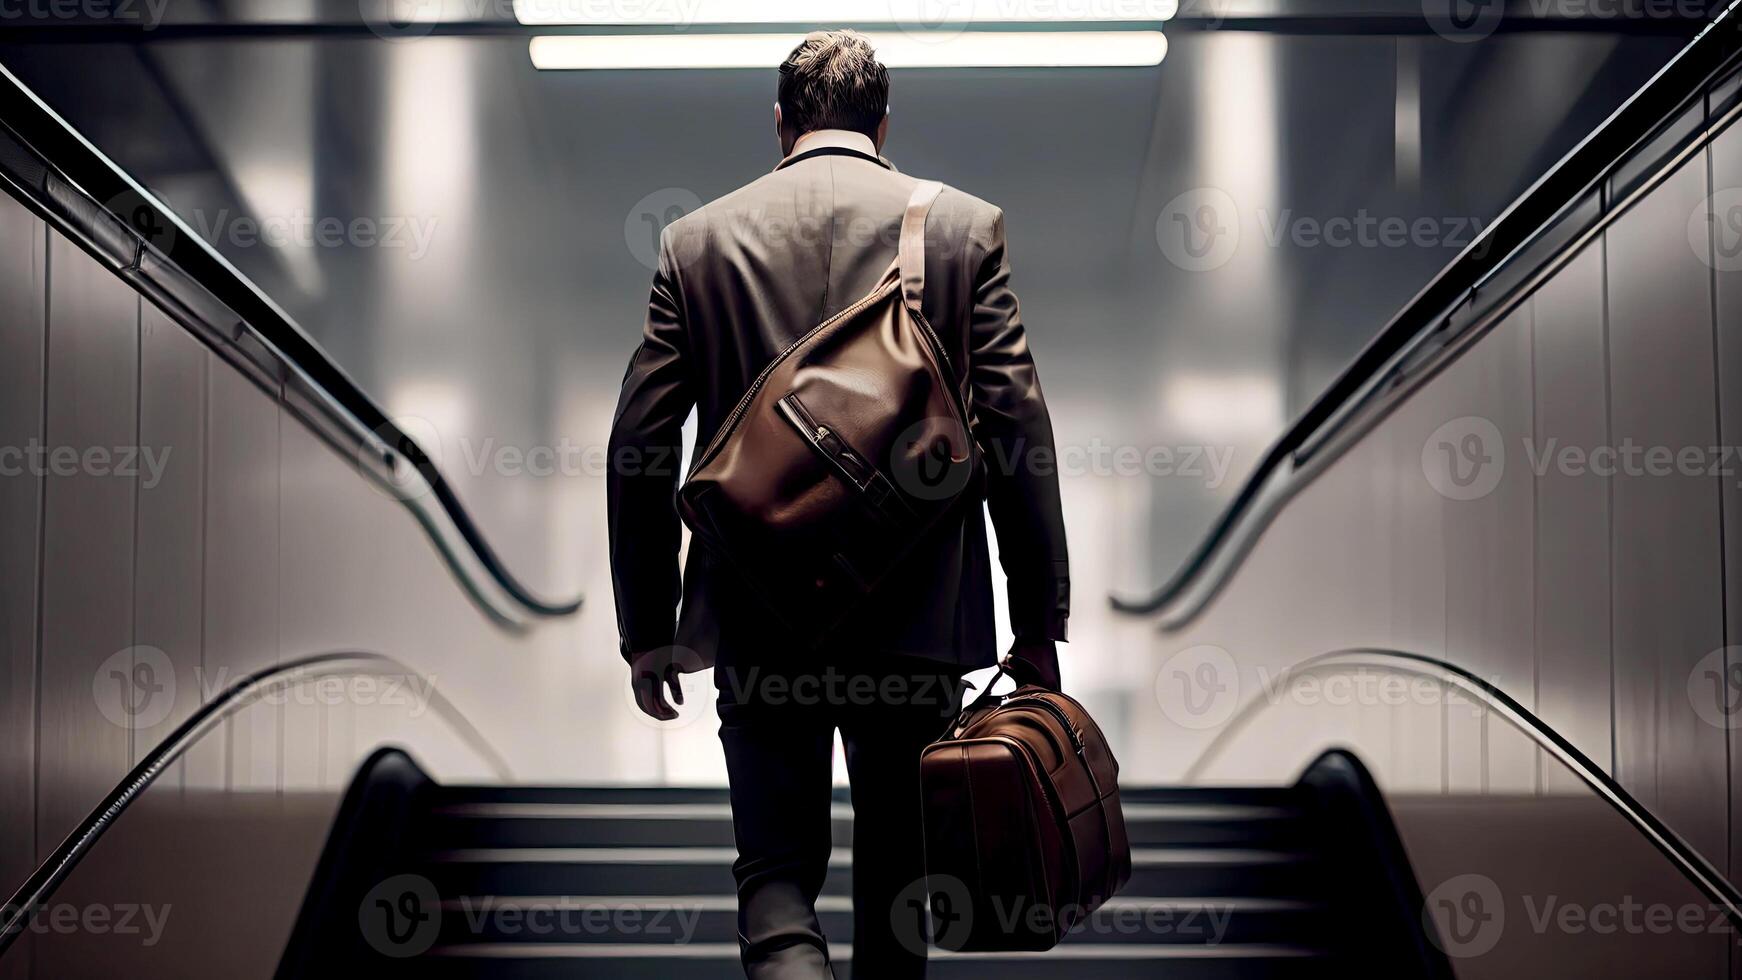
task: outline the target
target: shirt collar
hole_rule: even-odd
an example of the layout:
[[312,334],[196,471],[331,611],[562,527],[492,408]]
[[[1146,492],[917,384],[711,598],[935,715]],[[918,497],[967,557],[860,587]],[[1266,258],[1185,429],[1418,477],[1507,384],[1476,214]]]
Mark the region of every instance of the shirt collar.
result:
[[830,148],[846,149],[858,152],[879,160],[892,169],[893,165],[879,156],[875,142],[869,137],[856,131],[836,129],[826,129],[806,133],[796,141],[792,153],[780,162],[782,166],[799,155],[816,150]]

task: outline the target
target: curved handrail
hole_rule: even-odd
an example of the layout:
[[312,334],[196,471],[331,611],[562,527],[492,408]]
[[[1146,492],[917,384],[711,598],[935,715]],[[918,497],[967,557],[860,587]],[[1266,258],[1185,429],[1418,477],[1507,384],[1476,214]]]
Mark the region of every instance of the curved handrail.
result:
[[1399,311],[1336,378],[1268,449],[1253,472],[1184,562],[1166,582],[1143,598],[1108,597],[1114,611],[1131,615],[1153,615],[1177,601],[1213,565],[1217,554],[1249,516],[1262,490],[1290,460],[1358,400],[1376,377],[1414,342],[1440,325],[1447,315],[1491,280],[1519,251],[1532,244],[1575,201],[1602,182],[1636,147],[1656,133],[1665,117],[1683,105],[1742,50],[1742,0],[1730,4],[1651,79],[1512,204]]
[[[299,684],[323,677],[391,674],[422,677],[391,657],[365,652],[334,652],[307,656],[249,674],[198,709],[140,761],[0,907],[0,956],[4,955],[35,911],[39,909],[123,812],[195,743],[242,709]],[[512,778],[506,761],[487,743],[475,727],[432,684],[427,687],[430,704],[505,782]]]
[[[1721,904],[1732,924],[1742,926],[1742,890],[1567,739],[1500,688],[1465,669],[1440,658],[1409,652],[1379,648],[1351,648],[1311,657],[1285,670],[1266,690],[1271,696],[1307,676],[1366,668],[1431,679],[1454,688],[1501,717],[1580,778],[1712,900]],[[1238,710],[1187,770],[1182,781],[1187,784],[1197,782],[1211,763],[1272,700],[1263,691]]]
[[[502,592],[523,610],[536,616],[563,617],[579,610],[582,598],[553,599],[539,595],[510,571],[427,453],[283,310],[172,211],[66,122],[4,66],[0,66],[0,121],[35,158],[25,179],[7,174],[12,187],[37,199],[26,202],[59,223],[83,224],[78,234],[128,251],[118,264],[129,279],[148,276],[166,262],[178,276],[158,276],[197,290],[241,319],[241,323],[208,323],[210,330],[231,336],[247,335],[317,393],[358,449],[393,467],[402,458],[422,478],[456,535]],[[471,574],[461,563],[449,562],[455,574],[464,578]],[[124,202],[128,214],[116,214],[117,202]]]

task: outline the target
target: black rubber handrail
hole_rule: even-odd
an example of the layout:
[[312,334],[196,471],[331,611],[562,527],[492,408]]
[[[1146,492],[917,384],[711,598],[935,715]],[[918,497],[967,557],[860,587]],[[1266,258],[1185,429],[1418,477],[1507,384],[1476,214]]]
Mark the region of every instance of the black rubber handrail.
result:
[[426,681],[430,706],[443,715],[470,747],[507,783],[512,776],[505,761],[443,695],[423,677],[388,656],[364,652],[333,652],[302,657],[245,676],[201,707],[144,757],[35,870],[0,908],[0,957],[5,954],[19,934],[125,810],[195,743],[241,710],[299,684],[324,677],[343,676],[414,676]]
[[1195,783],[1218,755],[1281,693],[1301,677],[1366,669],[1433,679],[1484,705],[1550,754],[1585,783],[1711,900],[1721,905],[1732,924],[1742,928],[1742,891],[1708,860],[1567,739],[1499,687],[1446,660],[1417,653],[1380,648],[1352,648],[1314,656],[1287,669],[1235,713],[1185,773],[1183,783]]
[[[118,236],[131,236],[126,245],[135,252],[128,269],[136,272],[148,263],[164,262],[243,320],[241,324],[211,324],[217,330],[243,329],[252,333],[266,350],[292,367],[340,411],[358,448],[382,448],[404,460],[421,478],[477,563],[512,601],[534,616],[565,617],[581,608],[582,598],[552,599],[537,594],[509,570],[428,454],[283,310],[178,217],[43,102],[11,72],[0,65],[0,123],[68,188],[80,195],[76,208],[88,223],[103,225],[85,233],[113,241]],[[48,197],[53,191],[45,172],[31,190]],[[113,202],[125,202],[128,214],[115,214]],[[65,214],[69,202],[50,201]]]
[[1634,149],[1657,134],[1666,118],[1699,95],[1708,82],[1742,52],[1742,0],[1730,4],[1649,81],[1512,204],[1396,314],[1336,378],[1266,451],[1255,469],[1184,562],[1159,588],[1143,598],[1109,597],[1114,611],[1134,615],[1156,614],[1175,602],[1209,570],[1238,527],[1247,519],[1265,487],[1295,455],[1321,435],[1401,353],[1432,330],[1562,215],[1568,206],[1599,186]]

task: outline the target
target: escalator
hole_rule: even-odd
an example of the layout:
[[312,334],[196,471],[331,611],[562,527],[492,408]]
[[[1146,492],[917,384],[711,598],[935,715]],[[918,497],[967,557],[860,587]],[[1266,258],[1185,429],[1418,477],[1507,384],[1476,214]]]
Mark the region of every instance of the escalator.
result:
[[[391,750],[371,761],[354,785],[278,976],[282,979],[336,975],[526,978],[577,976],[724,980],[739,974],[730,811],[724,790],[671,788],[605,789],[436,785],[404,754]],[[1122,795],[1134,851],[1131,883],[1051,954],[948,953],[953,932],[967,927],[950,913],[950,885],[930,884],[939,904],[929,926],[937,951],[929,976],[977,977],[992,969],[1013,980],[1087,973],[1103,977],[1304,978],[1374,975],[1450,977],[1443,957],[1422,931],[1417,894],[1377,791],[1356,759],[1338,752],[1315,761],[1298,783],[1289,787],[1126,789]],[[835,852],[818,907],[836,962],[851,962],[851,804],[845,792],[833,804]],[[905,940],[922,943],[917,917]]]
[[[1396,421],[1437,431],[1436,381],[1476,363],[1478,394],[1505,372],[1512,349],[1492,344],[1527,322],[1534,342],[1549,336],[1549,305],[1520,307],[1571,269],[1573,294],[1652,277],[1608,255],[1662,244],[1636,219],[1677,189],[1707,211],[1673,204],[1673,232],[1720,216],[1701,200],[1736,159],[1716,151],[1742,113],[1742,34],[1733,7],[1436,277],[1274,447],[1182,573],[1144,599],[1117,601],[1162,628],[1154,651],[1163,668],[1217,638],[1236,646],[1222,688],[1246,695],[1212,720],[1137,717],[1121,757],[1141,765],[1147,782],[1125,787],[1136,871],[1130,887],[1058,949],[1042,956],[949,953],[949,907],[926,895],[938,977],[1733,976],[1733,930],[1741,924],[1731,800],[1741,797],[1721,653],[1714,662],[1656,664],[1646,694],[1625,686],[1636,666],[1609,654],[1557,675],[1562,660],[1484,661],[1506,645],[1481,631],[1496,601],[1480,589],[1514,530],[1436,501],[1427,520],[1404,493],[1344,522],[1323,519],[1317,508],[1417,479],[1424,440]],[[734,975],[733,851],[724,794],[714,788],[606,788],[523,785],[494,739],[515,720],[472,716],[438,696],[432,713],[341,711],[300,695],[343,677],[452,677],[456,693],[512,674],[512,655],[535,655],[537,623],[573,614],[579,601],[538,596],[502,566],[435,464],[272,303],[192,234],[157,235],[174,217],[8,75],[0,80],[0,174],[18,206],[0,216],[30,244],[21,274],[40,321],[68,315],[41,269],[109,303],[72,343],[41,357],[62,369],[96,363],[94,390],[115,379],[154,374],[98,320],[118,309],[138,346],[173,335],[219,408],[206,424],[260,423],[234,439],[281,438],[288,458],[324,475],[259,521],[306,561],[261,627],[246,593],[203,584],[219,612],[195,624],[200,664],[238,668],[197,702],[146,725],[102,717],[90,677],[152,677],[158,661],[129,646],[124,664],[78,663],[42,684],[54,730],[38,753],[11,769],[45,773],[46,798],[21,817],[0,797],[7,832],[27,824],[34,841],[0,923],[0,977],[154,975],[727,977]],[[1567,588],[1557,577],[1530,581],[1533,598],[1560,589],[1562,615],[1607,624],[1628,621],[1634,591],[1681,573],[1605,552],[1601,589]],[[1710,288],[1712,408],[1732,430],[1738,379],[1732,269],[1713,262],[1692,279]],[[54,929],[55,909],[129,906],[175,910],[174,928],[149,942]],[[849,964],[850,797],[835,798],[835,860],[819,907],[838,953]],[[30,501],[101,550],[104,529],[72,503]],[[1323,686],[1426,682],[1400,700],[1336,700]],[[1607,674],[1603,723],[1556,687]],[[407,663],[364,651],[307,655],[355,632],[407,656]],[[1331,638],[1422,635],[1422,653],[1375,650]],[[1649,359],[1605,347],[1594,361],[1611,379]],[[1386,520],[1403,530],[1366,552],[1350,530]],[[1532,644],[1558,621],[1541,606],[1514,618],[1529,623]],[[1715,616],[1720,644],[1742,619],[1721,594]],[[1606,292],[1605,345],[1628,326]],[[1632,533],[1662,537],[1678,525],[1649,514]],[[1410,596],[1434,597],[1427,627],[1411,617]],[[1683,279],[1661,309],[1666,349]],[[1732,544],[1712,575],[1734,592]],[[43,554],[68,551],[34,526]],[[92,404],[65,397],[89,424]],[[332,506],[291,508],[328,493]]]

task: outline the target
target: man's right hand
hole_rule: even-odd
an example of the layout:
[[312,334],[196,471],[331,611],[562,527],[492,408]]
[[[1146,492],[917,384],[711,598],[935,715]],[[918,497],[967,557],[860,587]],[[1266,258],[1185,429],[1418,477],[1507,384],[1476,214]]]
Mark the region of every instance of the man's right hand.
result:
[[[680,684],[681,668],[668,648],[635,654],[631,659],[631,684],[636,704],[643,713],[657,720],[670,722],[679,716],[672,702],[683,706],[684,698]],[[665,696],[668,688],[670,693],[670,700]]]
[[1018,684],[1039,686],[1054,691],[1063,691],[1056,645],[1052,640],[1034,641],[1024,641],[1019,639],[1013,645],[1005,661],[1005,665]]

